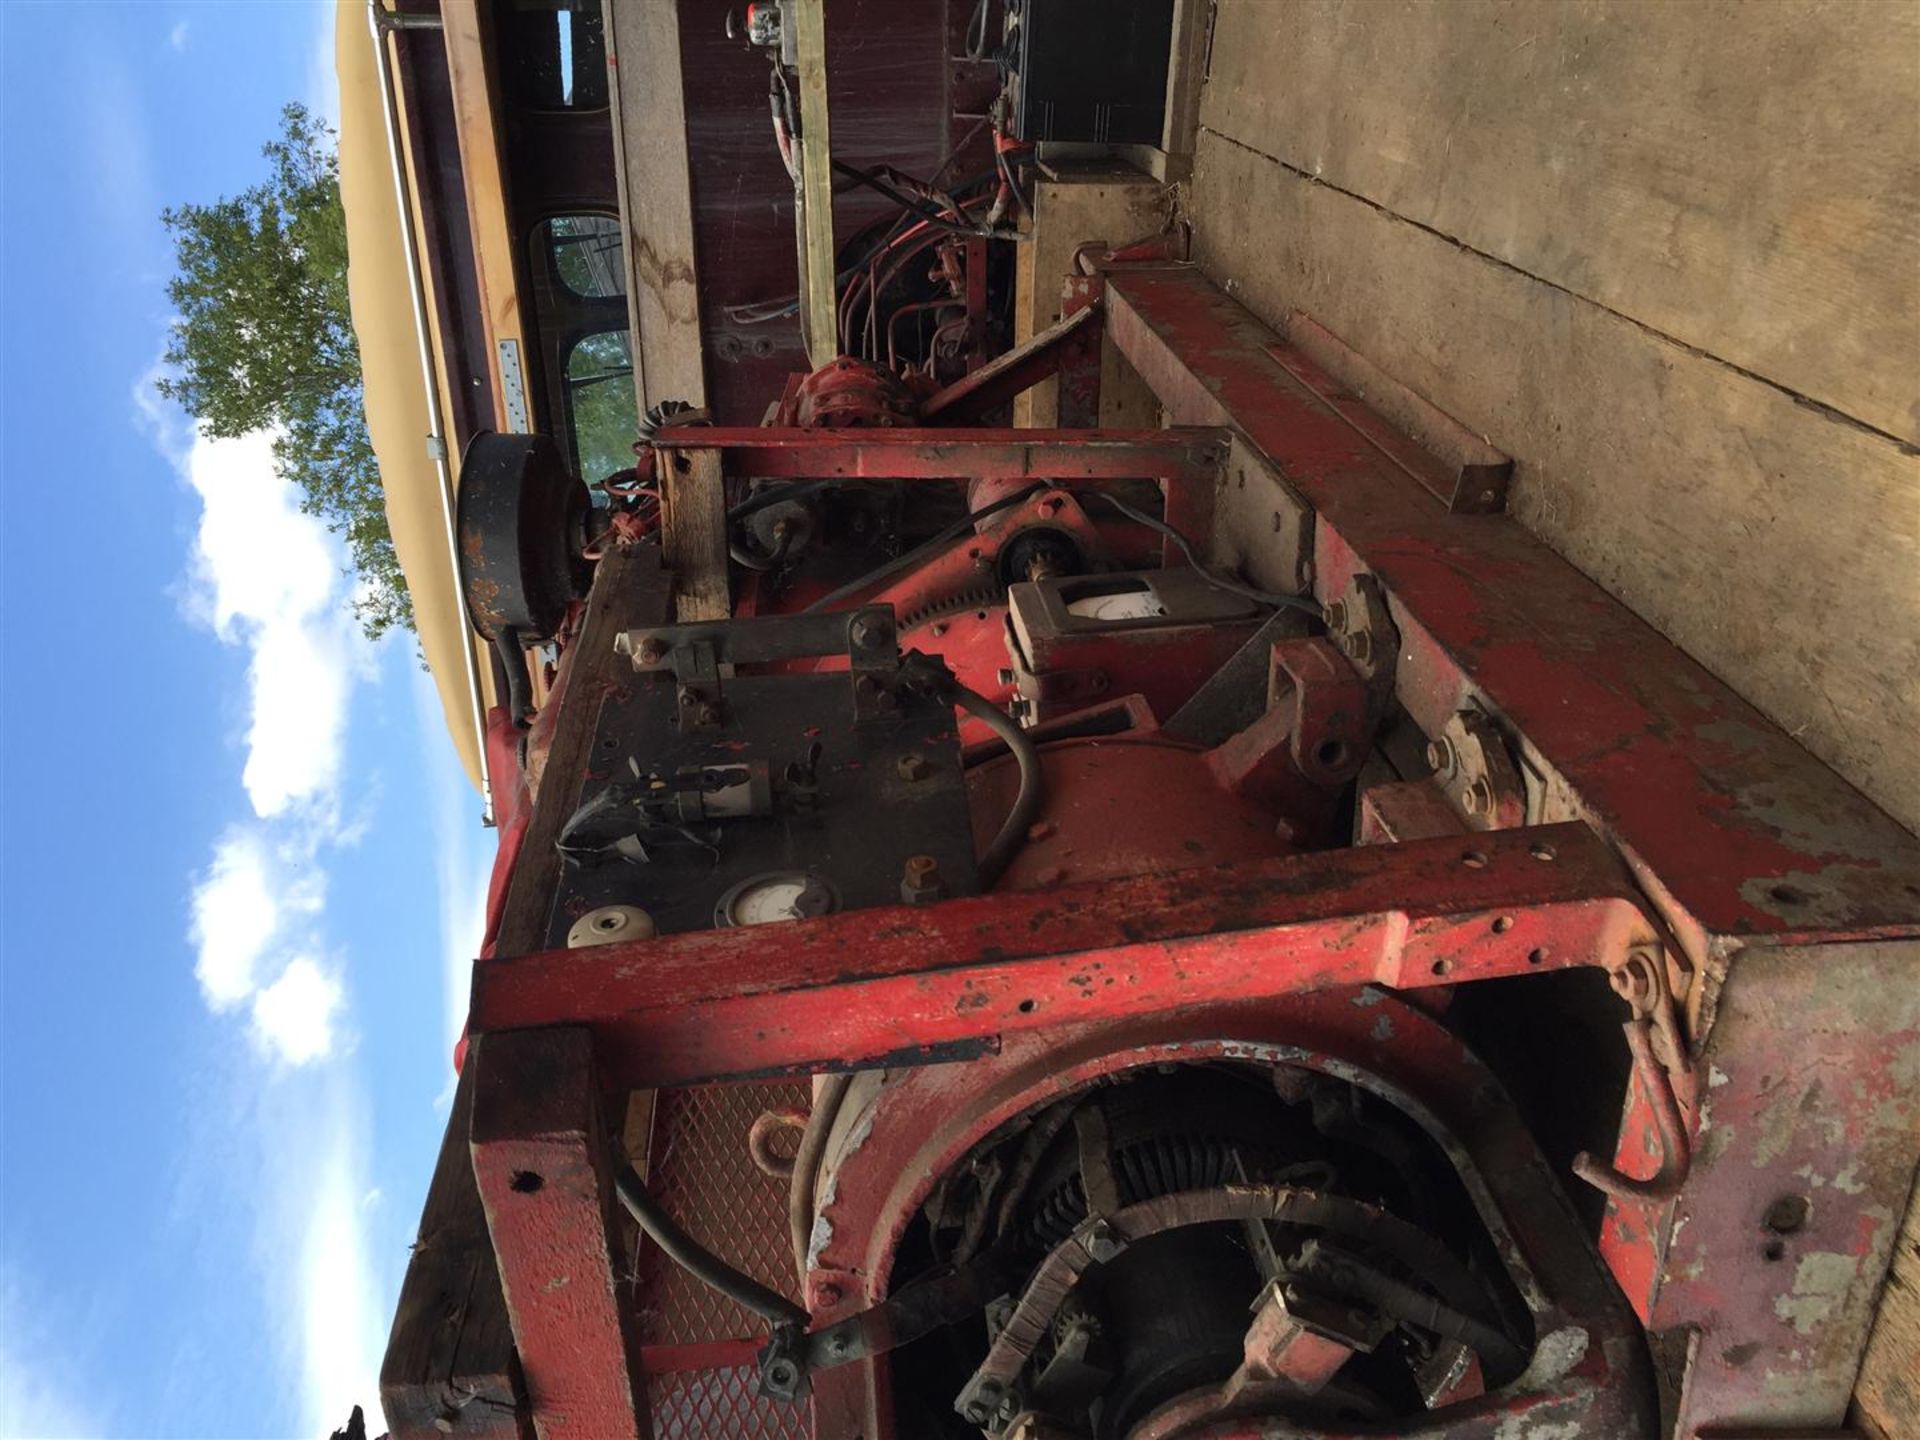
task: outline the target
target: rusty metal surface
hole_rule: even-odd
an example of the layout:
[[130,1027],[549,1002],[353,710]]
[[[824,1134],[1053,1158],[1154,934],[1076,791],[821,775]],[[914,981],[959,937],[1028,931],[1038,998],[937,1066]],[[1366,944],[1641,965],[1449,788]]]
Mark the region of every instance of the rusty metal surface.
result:
[[1103,1017],[1146,1015],[1208,1001],[1375,982],[1410,988],[1578,965],[1611,966],[1653,934],[1616,857],[1583,826],[1565,825],[1293,856],[1278,860],[787,922],[775,938],[753,929],[692,932],[651,941],[483,960],[475,965],[470,1027],[474,1033],[558,1024],[590,1024],[607,1079],[636,1088],[875,1061],[888,1056],[978,1053],[1007,1033]]
[[719,449],[727,474],[737,477],[776,478],[1054,480],[1167,479],[1211,489],[1225,454],[1226,436],[1212,429],[1152,430],[941,429],[913,427],[865,430],[812,430],[762,427],[689,429],[662,432],[655,440],[656,447],[682,450]]
[[[1208,1006],[1008,1037],[1001,1053],[966,1066],[896,1071],[867,1093],[828,1149],[833,1195],[824,1205],[809,1286],[817,1315],[827,1322],[889,1292],[896,1245],[936,1179],[993,1129],[1096,1078],[1164,1062],[1226,1058],[1305,1067],[1339,1076],[1396,1105],[1439,1142],[1456,1167],[1533,1314],[1537,1353],[1525,1381],[1427,1422],[1403,1422],[1393,1434],[1477,1437],[1528,1435],[1534,1423],[1557,1422],[1567,1428],[1537,1431],[1574,1440],[1634,1440],[1654,1434],[1650,1371],[1635,1321],[1499,1084],[1455,1035],[1405,998],[1367,988]],[[865,1372],[835,1385],[821,1419],[821,1436],[868,1434],[886,1391],[884,1367],[848,1367]],[[1203,1434],[1322,1436],[1276,1422],[1247,1421]]]
[[498,1036],[475,1042],[466,1061],[476,1069],[471,1141],[474,1169],[496,1255],[536,1433],[543,1440],[645,1440],[637,1397],[639,1345],[631,1308],[621,1304],[616,1284],[607,1137],[599,1120],[590,1034],[574,1029]]
[[[1658,1332],[1700,1326],[1701,1340],[1681,1398],[1680,1430],[1840,1425],[1915,1172],[1920,1131],[1920,941],[1797,949],[1753,949],[1736,958],[1698,1070],[1702,1078],[1694,1175],[1675,1206],[1652,1286],[1651,1325]],[[1637,1246],[1647,1218],[1616,1208],[1602,1241],[1609,1258]]]
[[1399,664],[1400,691],[1417,721],[1431,731],[1471,693],[1481,693],[1706,932],[1730,937],[1862,937],[1920,930],[1920,843],[1725,686],[1517,524],[1499,516],[1448,514],[1290,374],[1269,351],[1279,338],[1195,271],[1108,272],[1107,333],[1182,423],[1229,424],[1244,434],[1320,518],[1316,588],[1323,599],[1337,594],[1355,566],[1376,574],[1389,592],[1405,643]]

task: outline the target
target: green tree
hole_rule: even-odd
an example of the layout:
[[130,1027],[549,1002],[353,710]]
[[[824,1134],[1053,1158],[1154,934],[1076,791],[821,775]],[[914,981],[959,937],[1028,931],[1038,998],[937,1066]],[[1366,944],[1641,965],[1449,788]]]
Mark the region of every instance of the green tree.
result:
[[170,372],[157,386],[217,438],[272,430],[276,471],[301,491],[303,508],[344,537],[358,582],[353,609],[369,637],[412,624],[411,606],[388,528],[377,466],[365,428],[360,365],[348,307],[346,238],[333,131],[298,104],[285,107],[280,137],[264,147],[271,178],[228,199],[168,209],[162,216],[175,245],[178,270],[167,289],[176,313],[164,358]]

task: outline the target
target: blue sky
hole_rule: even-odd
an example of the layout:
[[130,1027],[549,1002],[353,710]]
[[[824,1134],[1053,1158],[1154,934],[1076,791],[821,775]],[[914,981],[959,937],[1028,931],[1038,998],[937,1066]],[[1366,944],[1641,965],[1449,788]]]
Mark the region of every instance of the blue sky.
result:
[[408,639],[368,646],[347,617],[339,548],[273,477],[262,439],[209,443],[150,392],[168,318],[163,206],[235,192],[263,175],[259,152],[289,99],[332,111],[332,7],[308,2],[48,4],[3,0],[0,18],[0,575],[4,599],[0,772],[0,1437],[323,1436],[357,1400],[377,1412],[374,1376],[450,1095],[449,1058],[491,845]]

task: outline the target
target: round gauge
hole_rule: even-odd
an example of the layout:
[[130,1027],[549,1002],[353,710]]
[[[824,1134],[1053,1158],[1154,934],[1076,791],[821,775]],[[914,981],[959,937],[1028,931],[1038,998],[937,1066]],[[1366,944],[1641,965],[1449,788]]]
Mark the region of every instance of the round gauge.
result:
[[1150,587],[1143,587],[1112,593],[1086,596],[1069,602],[1068,611],[1075,616],[1106,622],[1130,621],[1164,617],[1167,609]]
[[837,894],[825,879],[806,871],[774,871],[751,877],[737,884],[723,894],[716,906],[715,923],[719,926],[750,926],[815,917],[831,913],[839,907]]

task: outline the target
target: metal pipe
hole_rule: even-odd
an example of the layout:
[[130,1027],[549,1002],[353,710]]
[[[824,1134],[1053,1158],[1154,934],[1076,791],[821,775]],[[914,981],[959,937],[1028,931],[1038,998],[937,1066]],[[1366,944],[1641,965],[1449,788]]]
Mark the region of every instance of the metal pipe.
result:
[[[427,447],[439,481],[442,517],[452,580],[458,590],[461,567],[455,515],[455,497],[434,360],[431,347],[410,194],[400,149],[395,94],[387,62],[385,28],[396,21],[380,0],[367,0],[368,23],[381,99],[386,138],[405,255],[407,277],[428,418]],[[461,638],[463,671],[470,697],[483,801],[483,823],[493,824],[494,807],[487,747],[486,707],[471,639],[463,632]]]

